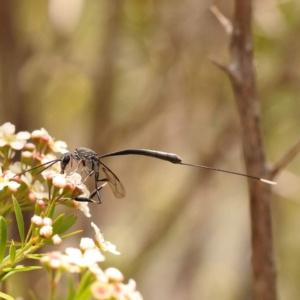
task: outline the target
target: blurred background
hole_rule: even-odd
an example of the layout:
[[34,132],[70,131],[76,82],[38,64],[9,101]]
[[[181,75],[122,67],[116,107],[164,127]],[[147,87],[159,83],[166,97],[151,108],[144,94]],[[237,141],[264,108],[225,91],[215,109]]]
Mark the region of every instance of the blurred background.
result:
[[[0,21],[0,123],[11,122],[17,126],[17,131],[45,128],[55,139],[66,141],[71,152],[77,147],[83,146],[95,150],[99,155],[128,148],[145,148],[177,153],[185,162],[212,166],[238,172],[244,172],[240,133],[240,124],[228,78],[209,61],[210,56],[229,61],[228,38],[209,9],[213,3],[230,19],[233,5],[228,1],[156,0],[69,0],[29,1],[11,0],[1,2]],[[118,175],[126,189],[126,199],[116,199],[108,188],[103,189],[103,204],[91,206],[93,218],[87,219],[80,211],[66,210],[79,216],[76,229],[84,228],[83,234],[62,244],[62,248],[79,245],[79,238],[95,235],[89,223],[93,220],[100,228],[106,239],[116,244],[121,256],[106,255],[105,265],[119,268],[127,279],[134,278],[137,282],[137,288],[147,300],[161,299],[222,300],[251,299],[252,280],[249,211],[247,189],[247,183],[244,178],[211,171],[180,166],[146,157],[124,156],[105,159],[105,163]],[[254,2],[254,26],[255,62],[261,104],[262,124],[266,154],[270,163],[276,162],[298,138],[300,122],[300,38],[300,2],[263,0]],[[300,156],[277,179],[273,201],[274,239],[278,272],[278,290],[280,299],[300,299],[300,197],[299,178]],[[9,283],[13,297],[22,295],[25,300],[30,288],[43,300],[47,283],[46,271],[35,271],[35,280],[25,274],[12,277]],[[62,285],[60,299],[64,299],[65,291]]]

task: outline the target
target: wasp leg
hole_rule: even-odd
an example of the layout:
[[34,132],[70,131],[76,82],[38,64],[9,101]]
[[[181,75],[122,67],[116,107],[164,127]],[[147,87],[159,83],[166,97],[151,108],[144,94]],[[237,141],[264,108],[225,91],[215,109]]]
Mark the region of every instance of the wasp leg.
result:
[[[91,193],[89,198],[80,197],[76,197],[72,198],[74,200],[80,202],[88,202],[97,204],[101,204],[102,203],[102,199],[101,195],[99,191],[108,183],[106,182],[105,183],[98,187]],[[97,194],[98,201],[91,199]],[[101,180],[98,181],[107,181],[106,179],[105,179]]]

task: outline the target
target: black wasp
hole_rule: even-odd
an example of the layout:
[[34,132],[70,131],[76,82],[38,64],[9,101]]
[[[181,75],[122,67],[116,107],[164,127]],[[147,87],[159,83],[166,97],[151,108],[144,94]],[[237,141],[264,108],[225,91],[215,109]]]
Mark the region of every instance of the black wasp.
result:
[[[95,190],[91,193],[89,198],[79,197],[75,197],[74,200],[82,202],[91,202],[99,204],[102,203],[100,191],[104,184],[98,186],[99,181],[100,182],[108,183],[116,198],[123,198],[126,194],[124,186],[119,179],[100,159],[111,156],[128,155],[138,155],[147,156],[171,162],[171,163],[194,167],[207,169],[242,176],[261,181],[268,184],[276,184],[275,182],[261,178],[253,176],[230,171],[199,165],[183,163],[181,158],[176,154],[164,152],[145,149],[128,149],[110,153],[104,155],[98,156],[96,152],[87,148],[81,147],[75,149],[75,153],[73,154],[69,152],[65,153],[58,159],[46,163],[28,170],[20,174],[23,174],[34,169],[46,166],[40,173],[59,161],[61,165],[61,173],[63,174],[69,163],[73,160],[77,161],[83,168],[86,172],[88,176],[94,175]],[[100,180],[100,170],[106,176]],[[97,194],[98,201],[91,199]]]

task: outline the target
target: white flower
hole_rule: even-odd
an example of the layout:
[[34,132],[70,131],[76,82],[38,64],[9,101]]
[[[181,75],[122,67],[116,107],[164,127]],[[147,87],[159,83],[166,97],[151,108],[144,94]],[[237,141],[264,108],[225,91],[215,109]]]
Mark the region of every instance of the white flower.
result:
[[[88,202],[79,202],[74,200],[74,204],[76,208],[82,211],[86,217],[91,217],[90,210],[89,205],[88,207]],[[83,194],[82,196],[84,197]]]
[[95,249],[96,247],[96,246],[93,240],[89,238],[81,238],[80,247],[80,248],[82,251],[86,251],[88,249]]
[[73,182],[76,185],[78,185],[82,183],[82,176],[79,174],[75,172],[70,174],[67,177],[69,181],[69,182]]
[[127,299],[132,300],[143,300],[143,298],[141,294],[139,293],[141,292],[135,291],[131,293],[127,296],[130,297]]
[[[100,252],[98,248],[91,249],[87,249],[84,253],[78,248],[72,248],[70,247],[66,249],[65,254],[60,253],[55,251],[47,254],[41,259],[42,262],[48,265],[53,269],[57,269],[62,267],[72,273],[79,273],[83,269],[90,268],[99,272],[99,268],[97,263],[104,260],[104,256]],[[55,239],[61,239],[57,234],[52,237],[53,244]]]
[[85,185],[82,181],[82,176],[79,174],[75,172],[71,173],[72,174],[67,175],[67,178],[68,182],[73,184],[77,186],[78,188],[83,190],[83,195],[82,193],[81,197],[89,198],[90,193],[86,186]]
[[67,144],[63,141],[55,141],[51,146],[50,144],[50,148],[51,148],[53,152],[58,152],[63,154],[68,152],[67,148]]
[[62,254],[63,253],[56,251],[54,251],[47,254],[41,258],[41,262],[49,266],[50,268],[54,269],[58,269],[61,267],[65,267],[65,269],[67,265],[66,260],[66,255]]
[[80,174],[76,173],[72,173],[72,174],[66,176],[68,182],[75,185],[78,189],[82,190],[83,193],[80,196],[80,197],[89,198],[90,193],[85,184],[83,183],[82,182],[82,176]]
[[87,267],[101,261],[104,261],[104,257],[101,253],[98,248],[92,249],[90,249],[86,250],[83,254],[80,249],[68,247],[66,250],[67,259],[68,263],[72,265],[77,266],[80,268],[85,267]]
[[125,284],[121,284],[120,286],[123,294],[127,296],[126,297],[125,299],[134,300],[141,300],[143,299],[141,295],[137,290],[136,292],[136,282],[132,279],[130,279],[127,285]]
[[7,187],[11,190],[9,191],[15,192],[18,188],[20,185],[20,184],[14,181],[10,181],[15,175],[15,173],[14,173],[9,170],[2,172],[2,168],[0,166],[0,190],[2,190],[5,188],[3,187],[9,186]]
[[12,192],[16,192],[20,185],[20,184],[14,181],[9,181],[7,185],[10,191]]
[[0,126],[0,147],[2,147],[7,145],[16,150],[21,150],[25,145],[27,141],[30,137],[30,133],[25,131],[15,134],[15,125],[12,124],[8,122]]
[[33,178],[31,174],[28,172],[26,173],[21,175],[21,179],[28,187],[30,191],[34,196],[35,198],[40,199],[46,198],[48,197],[48,193],[44,192],[45,190],[44,186],[41,182],[37,181],[34,181],[33,183]]
[[91,225],[94,228],[95,232],[95,239],[97,243],[97,244],[101,250],[110,252],[116,255],[120,255],[120,251],[119,253],[116,249],[116,246],[109,242],[110,241],[105,241],[103,236],[101,233],[99,228],[92,222]]
[[[41,161],[41,165],[42,164],[50,163],[48,165],[44,166],[44,170],[41,173],[45,180],[49,174],[52,175],[60,174],[61,171],[60,162],[54,163],[52,166],[51,163],[58,159],[57,158],[55,155],[51,154],[46,154],[48,155],[42,155]],[[41,168],[43,168],[42,166]]]
[[90,272],[94,274],[97,279],[98,280],[104,282],[108,282],[109,280],[108,278],[96,262],[95,264],[93,264],[89,265],[89,268]]
[[112,292],[111,285],[107,283],[99,281],[96,281],[91,285],[91,289],[94,299],[110,299],[112,295]]
[[21,166],[21,162],[14,162],[14,163],[9,165],[9,170],[14,173],[17,174],[22,172]]
[[44,186],[41,182],[37,181],[35,181],[31,187],[31,191],[36,198],[39,199],[48,198],[48,193],[44,192],[45,190]]
[[[78,197],[87,198],[89,198],[90,194],[90,192],[85,185],[81,182],[82,178],[80,174],[76,173],[72,173],[66,177],[68,183],[69,183],[75,187],[74,190],[77,194],[78,192]],[[91,217],[90,210],[89,205],[88,207],[88,202],[79,202],[74,200],[73,202],[75,207],[83,212],[86,217]]]
[[3,172],[2,173],[2,169],[0,165],[0,177],[2,177],[8,180],[9,180],[15,177],[16,174],[13,172],[9,170],[7,170]]

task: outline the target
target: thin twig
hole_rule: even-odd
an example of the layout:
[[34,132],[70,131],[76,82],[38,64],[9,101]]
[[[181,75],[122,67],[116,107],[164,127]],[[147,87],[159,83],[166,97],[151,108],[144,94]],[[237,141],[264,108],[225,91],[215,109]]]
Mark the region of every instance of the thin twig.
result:
[[270,171],[270,178],[272,179],[282,170],[291,162],[300,151],[300,137],[297,142],[283,155],[283,157],[274,164]]
[[209,57],[209,58],[211,62],[215,65],[221,70],[227,74],[228,76],[232,77],[232,73],[230,69],[226,64],[222,62],[218,59],[212,56]]
[[233,27],[229,19],[227,19],[215,5],[213,5],[210,7],[210,11],[212,12],[219,22],[223,27],[224,28],[226,33],[230,36],[232,34],[233,28]]

